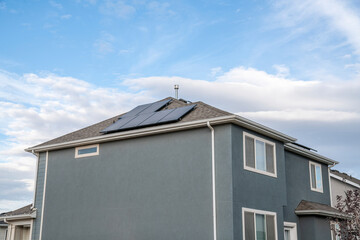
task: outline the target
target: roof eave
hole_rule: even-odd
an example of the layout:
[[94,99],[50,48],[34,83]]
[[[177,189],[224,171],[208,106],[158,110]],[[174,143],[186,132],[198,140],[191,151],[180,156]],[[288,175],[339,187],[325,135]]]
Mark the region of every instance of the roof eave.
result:
[[13,215],[7,216],[1,216],[0,219],[1,220],[9,221],[16,220],[33,219],[37,218],[36,217],[36,211],[35,211],[30,214]]
[[320,216],[329,217],[345,219],[349,219],[353,218],[349,215],[341,213],[337,213],[329,211],[323,210],[295,210],[295,214],[300,216],[307,215],[316,215]]
[[176,123],[151,127],[144,128],[110,134],[78,140],[61,143],[42,146],[36,147],[32,147],[25,149],[25,151],[34,153],[35,152],[42,152],[46,151],[72,147],[83,145],[113,141],[150,135],[191,129],[194,128],[206,127],[208,121],[213,125],[217,125],[221,124],[232,123],[250,129],[286,143],[296,141],[296,139],[272,129],[247,119],[236,115],[229,115],[227,116],[219,117],[188,122],[180,123]]
[[329,158],[325,157],[321,155],[302,148],[290,143],[286,143],[288,144],[285,144],[285,149],[287,150],[298,154],[309,158],[316,161],[329,165],[335,165],[339,163],[339,162],[336,161]]

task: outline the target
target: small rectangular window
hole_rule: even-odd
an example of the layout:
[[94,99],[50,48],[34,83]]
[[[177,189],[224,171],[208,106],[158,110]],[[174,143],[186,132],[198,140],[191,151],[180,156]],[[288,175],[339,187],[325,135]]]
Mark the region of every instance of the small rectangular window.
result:
[[245,208],[243,208],[243,235],[244,239],[249,240],[277,240],[276,229],[276,213]]
[[322,176],[321,165],[313,162],[309,162],[310,181],[311,190],[319,192],[323,192],[323,187]]
[[95,144],[97,145],[92,145],[80,147],[75,148],[75,158],[87,157],[92,156],[99,155],[99,144]]
[[275,143],[266,140],[252,135],[244,132],[244,169],[260,173],[271,176],[276,177],[276,164]]

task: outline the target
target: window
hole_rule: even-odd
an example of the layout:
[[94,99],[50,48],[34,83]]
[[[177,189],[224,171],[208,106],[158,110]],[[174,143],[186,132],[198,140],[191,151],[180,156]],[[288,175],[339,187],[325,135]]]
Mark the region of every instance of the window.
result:
[[243,215],[243,239],[250,240],[277,240],[276,214],[277,213],[257,210],[245,208],[244,207],[242,211]]
[[331,222],[331,228],[332,236],[332,240],[341,240],[341,236],[340,238],[339,234],[341,231],[340,232],[340,227],[339,223],[335,222]]
[[244,145],[244,169],[271,176],[276,177],[276,162],[275,143],[266,140],[244,132],[244,139],[243,137]]
[[92,145],[81,147],[77,147],[75,150],[75,158],[87,157],[92,156],[99,155],[99,146],[98,144],[96,145]]
[[309,162],[310,180],[311,190],[319,192],[323,192],[322,173],[321,169],[321,165],[313,162]]
[[284,222],[284,239],[287,240],[297,240],[297,227],[296,223],[286,222]]

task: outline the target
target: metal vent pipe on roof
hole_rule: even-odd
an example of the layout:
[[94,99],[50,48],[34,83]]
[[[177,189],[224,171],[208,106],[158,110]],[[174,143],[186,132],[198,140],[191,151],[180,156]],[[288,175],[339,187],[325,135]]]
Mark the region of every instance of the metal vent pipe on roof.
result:
[[179,85],[177,84],[174,85],[175,94],[175,98],[178,99],[178,95]]

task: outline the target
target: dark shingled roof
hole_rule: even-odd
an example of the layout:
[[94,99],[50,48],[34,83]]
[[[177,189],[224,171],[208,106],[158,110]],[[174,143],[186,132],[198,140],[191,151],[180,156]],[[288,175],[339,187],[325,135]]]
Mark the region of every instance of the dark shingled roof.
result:
[[[189,105],[196,104],[195,110],[193,110],[184,117],[177,123],[187,122],[205,119],[219,117],[233,114],[219,109],[206,104],[200,101],[192,103],[176,99],[169,97],[159,101],[170,99],[172,100],[169,105],[160,110],[171,109],[181,107]],[[35,146],[36,147],[63,143],[78,140],[105,135],[102,133],[100,131],[111,125],[115,121],[123,114],[121,114],[95,124],[59,137]]]
[[7,212],[1,214],[0,217],[6,217],[18,215],[24,215],[33,213],[35,211],[32,208],[32,204],[30,204],[28,205],[13,211]]
[[340,218],[351,218],[351,216],[347,214],[343,213],[336,209],[328,205],[310,201],[302,200],[299,204],[295,210],[296,215],[318,215],[327,217]]
[[336,170],[331,170],[331,173],[340,177],[343,179],[356,183],[360,185],[360,180],[351,176],[346,174],[347,173],[342,173]]

